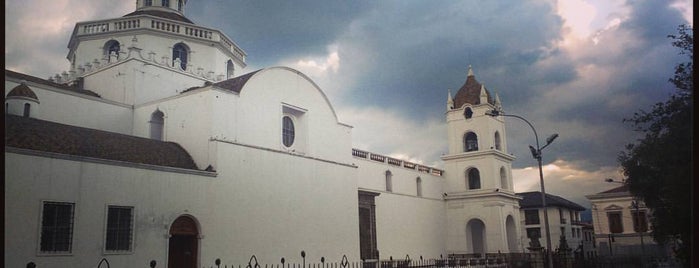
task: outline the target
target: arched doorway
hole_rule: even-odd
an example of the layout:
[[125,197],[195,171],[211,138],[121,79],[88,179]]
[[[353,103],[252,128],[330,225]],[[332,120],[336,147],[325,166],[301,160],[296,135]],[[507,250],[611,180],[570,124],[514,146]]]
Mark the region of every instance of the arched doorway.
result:
[[172,224],[169,231],[168,262],[168,268],[197,268],[198,248],[198,241],[199,233],[196,222],[192,217],[186,216],[179,216]]
[[468,247],[471,251],[473,253],[481,254],[481,257],[484,257],[486,252],[485,225],[482,220],[476,219],[471,219],[467,224],[466,228],[467,234],[467,241]]
[[517,252],[517,240],[516,227],[515,222],[512,216],[513,215],[508,215],[506,219],[506,231],[508,247],[510,253]]

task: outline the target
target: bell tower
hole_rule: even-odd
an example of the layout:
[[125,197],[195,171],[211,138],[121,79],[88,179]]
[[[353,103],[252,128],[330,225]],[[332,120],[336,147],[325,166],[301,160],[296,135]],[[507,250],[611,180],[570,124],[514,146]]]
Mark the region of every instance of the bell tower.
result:
[[466,80],[454,97],[448,94],[446,115],[449,153],[443,156],[446,174],[445,197],[447,204],[448,239],[447,249],[453,254],[479,254],[505,252],[521,252],[522,247],[519,242],[519,198],[514,194],[511,172],[511,164],[515,157],[507,153],[507,142],[503,118],[488,116],[487,112],[497,109],[502,110],[499,95],[494,95],[482,84],[477,81],[470,65]]

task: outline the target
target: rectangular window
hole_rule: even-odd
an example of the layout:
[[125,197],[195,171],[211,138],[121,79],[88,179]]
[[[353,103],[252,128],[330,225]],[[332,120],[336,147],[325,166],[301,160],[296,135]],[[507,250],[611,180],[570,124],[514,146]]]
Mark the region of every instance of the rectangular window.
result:
[[539,213],[538,209],[533,209],[535,210],[525,210],[525,223],[526,225],[535,224],[540,224]]
[[634,230],[636,232],[647,232],[648,228],[647,219],[645,211],[632,211]]
[[44,253],[70,253],[72,245],[72,237],[74,217],[74,203],[56,202],[44,202],[43,205],[41,229],[40,251]]
[[105,250],[110,251],[131,251],[133,232],[133,207],[108,206],[108,209],[106,235]]
[[526,228],[527,236],[527,238],[541,238],[541,233],[540,228]]
[[622,215],[621,212],[607,212],[609,227],[611,233],[622,233],[623,231]]

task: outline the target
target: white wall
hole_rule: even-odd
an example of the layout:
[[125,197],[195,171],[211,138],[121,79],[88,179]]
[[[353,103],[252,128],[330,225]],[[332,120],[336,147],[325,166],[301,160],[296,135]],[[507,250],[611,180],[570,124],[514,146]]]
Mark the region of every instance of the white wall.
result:
[[[262,70],[252,76],[241,90],[236,112],[237,116],[236,139],[240,143],[257,145],[262,147],[293,151],[299,154],[346,163],[351,162],[351,127],[339,122],[329,101],[321,90],[306,76],[292,69],[284,67],[276,67]],[[304,124],[296,126],[296,139],[305,141],[304,146],[298,147],[286,148],[282,143],[281,133],[283,108],[286,104],[304,111]]]
[[[445,206],[443,199],[443,190],[444,178],[426,173],[388,164],[355,157],[353,161],[358,167],[357,181],[360,188],[380,193],[375,199],[376,205],[376,228],[377,246],[381,259],[387,259],[391,256],[395,259],[404,259],[407,253],[411,259],[416,260],[421,256],[426,259],[437,258],[441,255],[446,256],[444,239],[446,234],[443,227],[446,223]],[[388,169],[392,174],[392,192],[387,192],[385,184],[385,173]],[[422,197],[417,196],[417,187],[416,180],[420,176],[422,183]]]
[[103,98],[131,105],[136,105],[176,95],[185,90],[191,87],[197,86],[198,87],[203,86],[206,79],[178,72],[140,60],[130,59],[110,67],[106,67],[98,71],[92,72],[85,76],[84,83],[84,88],[98,93]]
[[[132,130],[132,112],[131,107],[108,101],[94,97],[27,81],[26,83],[37,96],[40,102],[36,111],[32,116],[38,119],[71,125],[102,130],[124,134],[131,134]],[[15,79],[11,78],[5,80],[5,96],[13,89],[21,83]]]
[[[299,261],[298,255],[301,250],[307,251],[307,259],[318,260],[322,257],[339,260],[344,253],[352,260],[357,260],[359,253],[357,190],[354,167],[275,152],[219,142],[215,144],[220,161],[228,164],[220,166],[216,177],[159,171],[25,155],[6,152],[6,216],[6,231],[6,245],[13,245],[5,253],[7,267],[21,267],[31,260],[41,267],[89,267],[97,264],[102,257],[106,257],[112,265],[122,267],[146,266],[152,258],[165,268],[167,257],[167,236],[170,224],[180,215],[193,215],[201,226],[200,265],[211,264],[217,257],[228,263],[245,264],[253,253],[262,261],[276,264],[282,256],[291,261]],[[72,253],[68,256],[38,256],[41,200],[75,202],[75,217]],[[106,205],[135,206],[134,252],[126,255],[103,254]]]

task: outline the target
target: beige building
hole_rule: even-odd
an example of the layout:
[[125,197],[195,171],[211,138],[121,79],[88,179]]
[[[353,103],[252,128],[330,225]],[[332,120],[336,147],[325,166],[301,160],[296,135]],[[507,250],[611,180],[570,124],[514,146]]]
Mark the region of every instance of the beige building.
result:
[[661,255],[664,251],[653,239],[650,234],[651,228],[649,221],[650,214],[649,210],[642,201],[636,201],[629,191],[628,186],[624,185],[602,192],[586,196],[592,204],[592,215],[598,254],[601,256],[618,255]]

